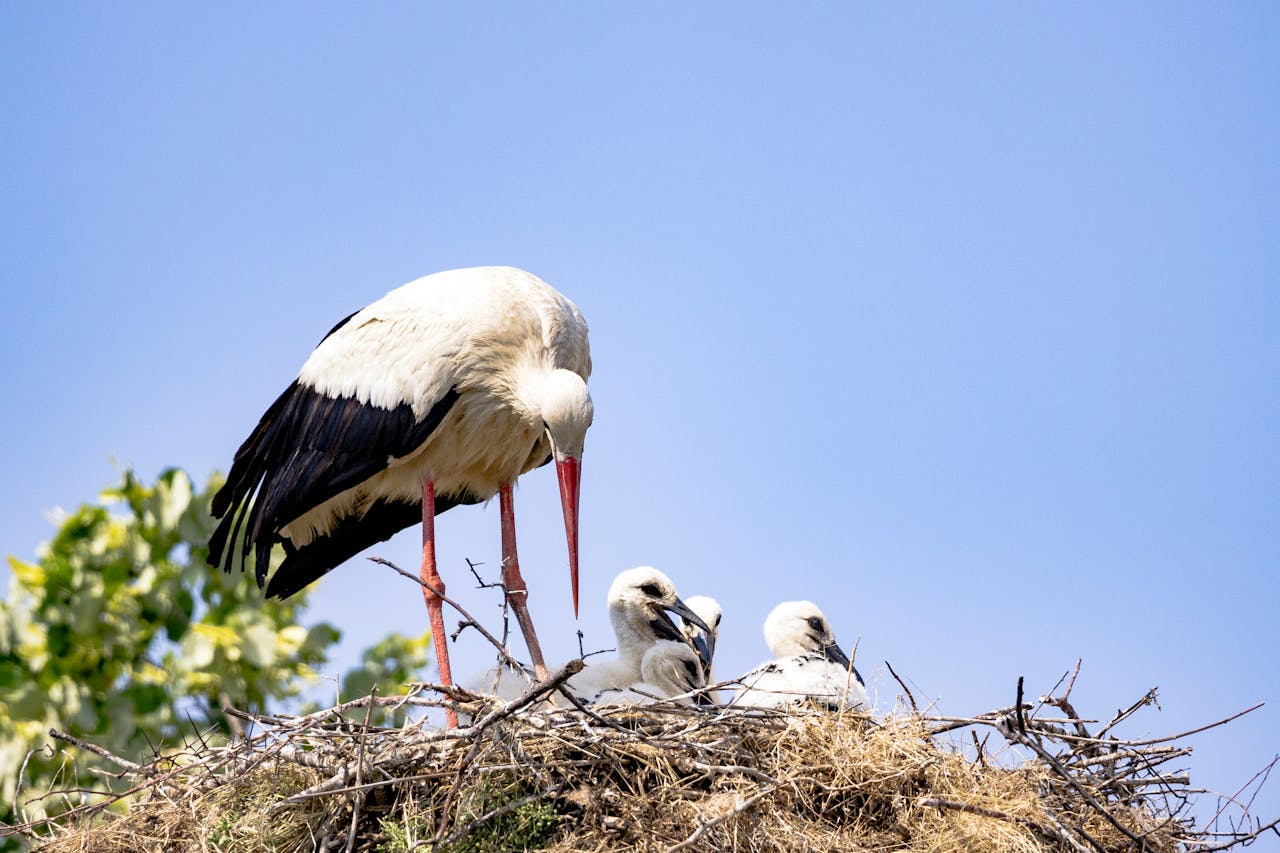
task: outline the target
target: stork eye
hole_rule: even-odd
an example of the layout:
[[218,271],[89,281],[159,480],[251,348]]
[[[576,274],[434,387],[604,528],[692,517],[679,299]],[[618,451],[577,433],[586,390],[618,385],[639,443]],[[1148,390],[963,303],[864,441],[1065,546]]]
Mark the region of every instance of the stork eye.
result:
[[682,664],[688,676],[688,684],[695,685],[697,684],[699,672],[698,667],[693,661],[683,660]]
[[662,592],[658,584],[651,582],[640,585],[640,590],[647,595],[653,597],[662,597]]
[[814,630],[819,632],[823,631],[823,624],[821,619],[817,617],[812,617],[807,620],[807,624]]
[[717,629],[721,621],[722,615],[718,615],[715,617],[714,624]]

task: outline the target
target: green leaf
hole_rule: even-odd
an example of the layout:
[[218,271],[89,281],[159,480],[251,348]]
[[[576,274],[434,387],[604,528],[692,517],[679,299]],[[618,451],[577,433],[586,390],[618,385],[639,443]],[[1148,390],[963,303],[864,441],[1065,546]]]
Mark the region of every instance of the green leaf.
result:
[[[73,758],[48,748],[47,728],[55,726],[115,753],[143,761],[151,756],[148,744],[176,743],[189,727],[186,714],[215,741],[230,734],[219,710],[226,700],[253,712],[299,695],[300,678],[324,661],[341,634],[331,624],[298,625],[307,597],[306,589],[286,602],[266,601],[250,573],[226,574],[203,565],[214,523],[208,511],[219,477],[197,492],[183,471],[169,468],[148,485],[129,470],[94,503],[59,515],[53,535],[34,561],[8,558],[13,574],[7,599],[0,601],[0,823],[14,823],[13,792],[22,761],[24,790],[127,788],[128,782],[92,771],[108,767],[95,756],[77,750]],[[384,646],[356,676],[358,682],[384,684],[424,658],[398,640]],[[28,818],[65,806],[62,797],[41,797],[24,805]]]
[[150,684],[152,685],[135,685],[128,688],[125,693],[133,702],[135,711],[140,715],[148,714],[165,704],[168,699],[168,695],[164,687],[160,685]]
[[175,609],[168,614],[165,620],[165,631],[168,639],[173,642],[179,642],[188,627],[195,608],[195,602],[193,596],[185,589],[179,589],[175,596]]

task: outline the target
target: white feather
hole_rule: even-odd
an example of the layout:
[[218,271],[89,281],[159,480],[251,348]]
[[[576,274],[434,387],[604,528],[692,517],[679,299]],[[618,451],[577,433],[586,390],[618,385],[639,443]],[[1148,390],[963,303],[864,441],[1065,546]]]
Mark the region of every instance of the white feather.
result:
[[[667,576],[655,568],[644,566],[622,572],[614,579],[607,596],[607,605],[616,640],[616,654],[610,658],[589,657],[583,670],[566,682],[566,688],[580,698],[590,701],[607,691],[621,691],[647,679],[642,668],[646,654],[663,641],[655,634],[651,624],[657,618],[668,618],[661,612],[678,601],[675,586]],[[529,681],[513,671],[505,670],[498,674],[496,695],[509,700],[519,697],[529,686]],[[660,675],[661,667],[676,661],[674,654],[670,650],[651,659],[649,674],[664,684],[668,676]],[[496,673],[492,670],[472,682],[477,691],[489,691]],[[686,646],[687,654],[696,662],[696,655]],[[656,590],[656,596],[644,588]]]
[[[665,574],[652,567],[642,566],[621,572],[615,579],[608,593],[608,608],[616,639],[616,657],[596,662],[595,658],[588,659],[582,672],[570,679],[567,685],[576,695],[589,699],[607,689],[624,689],[641,680],[640,666],[644,653],[659,640],[650,624],[655,618],[666,618],[661,611],[679,601],[674,584]],[[656,588],[658,596],[645,592],[644,587]]]
[[836,644],[835,632],[817,605],[808,601],[781,602],[767,617],[764,628],[765,641],[775,659],[760,665],[738,679],[741,685],[730,705],[734,706],[772,708],[814,702],[828,706],[871,709],[867,692],[856,676],[852,664],[847,667],[829,660],[823,650]]
[[687,704],[693,701],[692,697],[684,695],[706,686],[700,661],[693,649],[683,642],[662,639],[650,647],[643,655],[640,668],[641,680],[626,688],[611,688],[603,690],[592,697],[592,704],[646,704],[682,696],[681,702]]
[[340,517],[361,516],[376,498],[419,502],[423,475],[431,477],[438,495],[467,493],[477,500],[488,500],[503,485],[546,460],[549,453],[547,430],[569,451],[579,453],[593,414],[585,383],[591,370],[586,321],[573,303],[534,275],[511,267],[482,267],[437,273],[403,285],[354,315],[316,348],[299,373],[298,382],[328,396],[347,397],[389,410],[406,403],[420,419],[453,388],[460,398],[422,446],[405,456],[389,460],[389,467],[290,521],[280,532],[298,548],[329,532]]

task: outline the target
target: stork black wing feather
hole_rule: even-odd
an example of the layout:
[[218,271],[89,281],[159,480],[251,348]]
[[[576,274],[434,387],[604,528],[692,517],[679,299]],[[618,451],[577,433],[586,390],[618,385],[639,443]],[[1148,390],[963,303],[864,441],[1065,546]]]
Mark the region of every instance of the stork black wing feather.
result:
[[[255,572],[260,587],[265,583],[271,547],[282,540],[278,531],[299,516],[385,469],[393,458],[404,457],[422,445],[451,409],[460,393],[450,388],[421,420],[416,419],[408,402],[389,409],[345,397],[331,397],[295,380],[269,408],[235,456],[227,481],[213,499],[212,514],[221,520],[210,540],[209,564],[230,570],[238,561],[244,568],[251,550],[255,550]],[[334,547],[330,564],[312,574],[303,586],[357,552]],[[296,553],[310,549],[305,565],[318,565],[326,536]],[[381,530],[395,513],[380,509],[369,535]],[[437,513],[461,502],[437,496]],[[369,539],[363,547],[386,538],[394,531]],[[419,512],[417,505],[401,504]],[[243,526],[244,536],[236,547]],[[412,519],[395,529],[412,524]]]
[[[363,516],[345,518],[327,535],[297,549],[285,541],[286,558],[276,570],[266,587],[266,597],[284,599],[294,594],[364,549],[389,538],[400,531],[421,521],[421,503],[379,500],[373,503]],[[479,502],[466,496],[460,499],[436,496],[436,514],[458,505]]]

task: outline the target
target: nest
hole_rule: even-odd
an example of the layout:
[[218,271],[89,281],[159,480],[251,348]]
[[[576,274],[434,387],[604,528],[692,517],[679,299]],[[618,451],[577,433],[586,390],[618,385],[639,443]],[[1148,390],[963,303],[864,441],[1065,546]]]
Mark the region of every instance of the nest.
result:
[[[1127,742],[1108,734],[1114,725],[1154,700],[1153,691],[1095,732],[1071,708],[1068,692],[1032,704],[1019,697],[1015,705],[972,718],[944,718],[906,710],[881,720],[859,712],[800,708],[785,712],[696,708],[675,702],[585,709],[559,688],[582,664],[577,660],[513,702],[429,684],[398,698],[370,696],[307,716],[239,716],[251,722],[250,734],[222,747],[198,746],[139,765],[119,759],[134,784],[122,815],[106,808],[119,797],[74,808],[43,827],[24,827],[46,851],[428,851],[774,851],[830,850],[1027,851],[1222,850],[1246,842],[1276,824],[1219,834],[1197,832],[1186,813],[1188,778],[1161,770],[1190,750],[1172,738]],[[447,731],[417,722],[398,729],[368,725],[373,708],[452,707],[472,722]],[[988,743],[996,732],[1004,741],[998,750]],[[102,751],[55,732],[78,747]],[[957,733],[972,732],[972,746]]]

